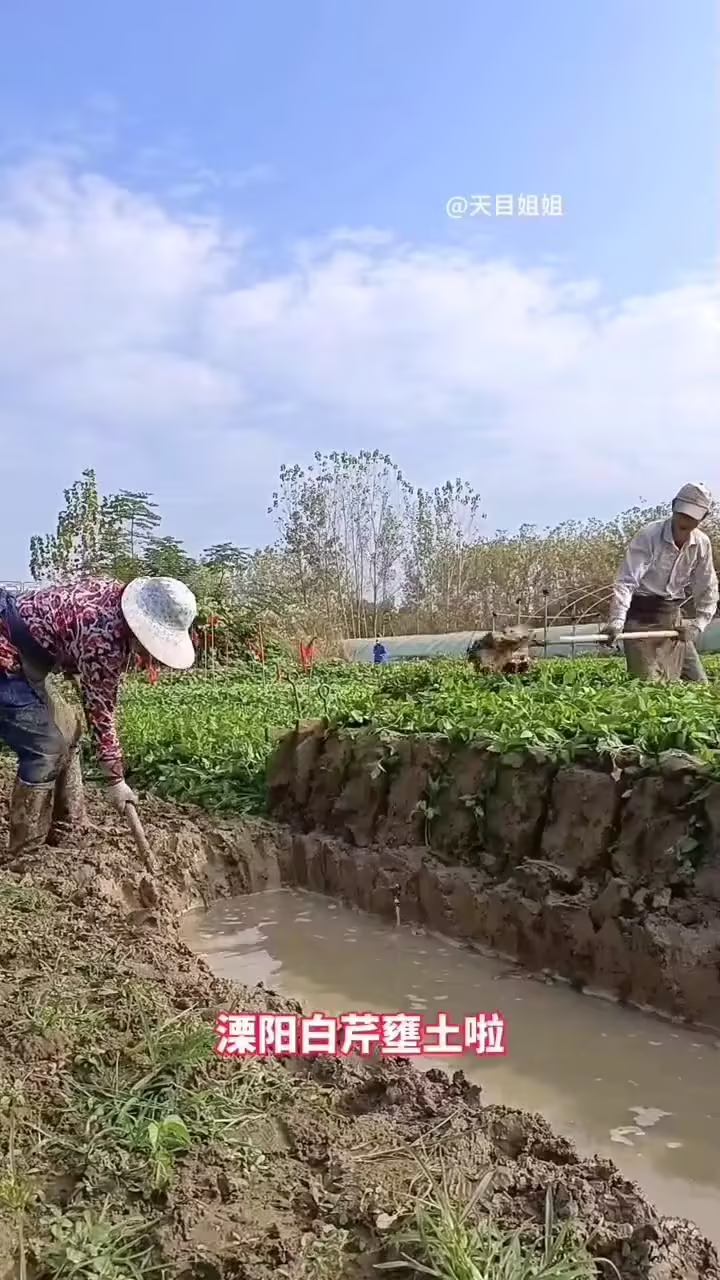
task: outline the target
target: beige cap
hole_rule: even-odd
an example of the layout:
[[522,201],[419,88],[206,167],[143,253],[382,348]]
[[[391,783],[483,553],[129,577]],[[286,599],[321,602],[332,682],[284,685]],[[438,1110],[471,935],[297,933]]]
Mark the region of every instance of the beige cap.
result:
[[692,519],[699,521],[703,520],[712,507],[713,503],[712,495],[707,487],[701,484],[689,483],[681,488],[673,500],[672,507],[673,511],[688,515]]

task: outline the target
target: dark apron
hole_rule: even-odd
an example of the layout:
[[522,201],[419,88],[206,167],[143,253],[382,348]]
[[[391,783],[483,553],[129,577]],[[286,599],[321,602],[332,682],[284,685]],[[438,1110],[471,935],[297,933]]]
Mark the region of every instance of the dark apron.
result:
[[[625,641],[623,645],[628,672],[632,677],[653,681],[668,679],[673,680],[680,679],[685,658],[686,646],[674,639],[654,640],[650,639]],[[651,634],[653,630],[674,630],[681,620],[681,601],[657,596],[644,596],[636,593],[632,598],[625,624],[626,630],[647,631]]]
[[642,627],[655,627],[659,630],[672,629],[677,624],[682,602],[681,600],[671,600],[660,596],[635,594],[632,598],[626,621],[626,630],[632,630],[628,623],[635,623]]

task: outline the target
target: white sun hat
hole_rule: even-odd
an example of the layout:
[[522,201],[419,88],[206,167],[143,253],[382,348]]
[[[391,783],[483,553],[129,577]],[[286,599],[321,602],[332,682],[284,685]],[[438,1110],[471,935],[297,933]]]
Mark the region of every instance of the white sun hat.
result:
[[184,583],[169,577],[143,577],[132,580],[126,587],[121,598],[121,606],[124,617],[132,633],[152,657],[163,665],[176,670],[186,670],[194,664],[195,652],[189,631],[197,614],[197,603],[194,595]]
[[713,505],[712,495],[706,485],[690,483],[683,486],[674,498],[672,505],[673,510],[687,515],[694,520],[701,521],[706,517]]

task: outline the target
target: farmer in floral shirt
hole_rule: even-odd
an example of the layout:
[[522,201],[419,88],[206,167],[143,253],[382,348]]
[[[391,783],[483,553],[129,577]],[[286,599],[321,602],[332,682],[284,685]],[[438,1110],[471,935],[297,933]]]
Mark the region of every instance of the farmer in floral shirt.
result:
[[8,849],[13,856],[37,850],[47,839],[58,844],[64,832],[84,822],[84,800],[79,748],[83,727],[81,714],[50,686],[48,676],[53,672],[78,677],[85,715],[108,785],[108,797],[119,813],[136,798],[124,779],[123,759],[114,720],[122,676],[138,653],[174,670],[192,667],[195,655],[189,632],[197,612],[195,597],[183,583],[171,578],[137,578],[127,585],[115,581],[92,579],[25,592],[14,596],[0,588],[0,740],[18,756],[18,769],[11,805]]

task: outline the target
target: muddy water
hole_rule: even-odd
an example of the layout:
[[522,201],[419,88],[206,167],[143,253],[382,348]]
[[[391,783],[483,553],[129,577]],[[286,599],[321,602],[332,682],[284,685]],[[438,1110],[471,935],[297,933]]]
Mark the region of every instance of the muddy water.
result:
[[720,1245],[720,1042],[714,1039],[564,988],[527,978],[509,967],[408,927],[395,928],[308,893],[286,889],[218,903],[210,912],[187,916],[186,939],[218,975],[250,986],[258,982],[302,1001],[307,1011],[337,1014],[350,1011],[417,1012],[430,1019],[442,1009],[455,1021],[482,1011],[501,1011],[507,1026],[507,1057],[490,1059],[473,1056],[427,1057],[417,1065],[458,1069],[482,1086],[484,1100],[542,1113],[556,1131],[571,1136],[581,1150],[609,1155],[626,1175],[638,1183],[662,1213],[689,1217]]

